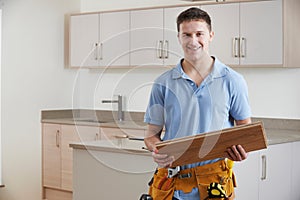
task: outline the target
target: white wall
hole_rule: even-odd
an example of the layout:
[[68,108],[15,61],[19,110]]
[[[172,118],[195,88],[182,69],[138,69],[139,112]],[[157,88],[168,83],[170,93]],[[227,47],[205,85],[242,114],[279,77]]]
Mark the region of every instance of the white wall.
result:
[[[253,112],[253,116],[260,117],[291,118],[300,119],[300,84],[300,69],[278,69],[274,68],[268,69],[259,69],[254,68],[250,69],[235,69],[243,74],[248,83],[250,100]],[[130,98],[131,101],[127,103],[127,110],[145,111],[150,90],[147,84],[164,71],[161,69],[157,70],[153,70],[141,70],[137,73],[129,73],[124,77],[125,70],[111,70],[95,72],[86,72],[81,81],[81,94],[86,94],[81,96],[81,106],[86,107],[91,107],[101,109],[111,109],[111,105],[104,105],[99,102],[102,97],[109,97],[114,93],[121,93]],[[136,8],[141,7],[146,7],[181,4],[185,3],[184,1],[166,0],[149,0],[145,1],[135,0],[129,0],[125,1],[113,0],[108,1],[104,0],[81,0],[81,6],[82,12],[109,10],[124,9],[132,7]],[[104,80],[103,85],[96,81],[97,79]],[[95,88],[89,93],[85,90],[88,88]],[[92,96],[93,100],[90,98],[84,98],[87,96]],[[139,88],[137,92],[135,88]]]
[[[24,0],[20,1],[14,0],[5,0],[1,1],[3,11],[3,30],[2,73],[1,78],[2,100],[2,144],[3,180],[6,187],[0,189],[0,200],[40,200],[41,190],[41,146],[40,109],[73,108],[73,100],[82,107],[106,109],[110,109],[110,105],[104,105],[100,103],[101,99],[109,98],[114,94],[123,93],[129,101],[126,106],[127,110],[145,111],[151,86],[149,84],[165,69],[156,69],[110,70],[106,71],[100,70],[82,70],[77,74],[76,70],[64,69],[64,14],[71,12],[77,12],[81,7],[81,11],[109,10],[133,7],[139,7],[161,5],[170,5],[174,2],[182,4],[182,1],[168,0],[129,0],[125,1],[117,0],[81,0],[81,5],[79,0]],[[244,74],[249,86],[251,104],[255,116],[294,118],[300,118],[299,104],[300,100],[300,69],[237,69]]]
[[78,12],[80,9],[80,0],[75,0],[5,0],[1,2],[3,11],[2,70],[2,138],[3,182],[6,186],[0,189],[0,200],[41,200],[41,137],[40,110],[49,108],[72,108],[73,84],[75,79],[76,71],[64,69],[64,14],[71,12]]

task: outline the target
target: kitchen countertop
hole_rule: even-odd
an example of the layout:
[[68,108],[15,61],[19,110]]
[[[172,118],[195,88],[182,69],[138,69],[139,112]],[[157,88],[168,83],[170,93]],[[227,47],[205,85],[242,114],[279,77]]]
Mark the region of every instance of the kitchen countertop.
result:
[[[62,110],[60,111],[42,111],[42,117],[41,122],[44,123],[67,124],[71,125],[96,126],[126,129],[146,129],[147,124],[142,121],[144,113],[130,112],[125,112],[125,121],[119,122],[114,120],[115,113],[111,111],[87,110]],[[258,121],[262,121],[264,125],[265,130],[267,137],[268,145],[280,144],[281,143],[300,141],[300,119],[290,119],[268,118],[253,117],[252,120],[253,122]],[[105,143],[99,143],[88,143],[84,144],[84,148],[94,148],[99,145],[101,146]],[[72,146],[75,148],[79,148],[79,143],[77,146]],[[104,148],[112,148],[106,146]]]
[[72,125],[89,126],[93,126],[108,127],[115,128],[134,129],[141,129],[145,130],[147,128],[147,124],[141,121],[127,121],[129,120],[123,121],[104,121],[104,122],[92,119],[86,118],[59,118],[55,119],[45,119],[40,122],[45,123],[50,123],[59,124]]
[[80,143],[74,143],[70,144],[70,147],[78,149],[96,150],[112,152],[123,153],[137,154],[142,155],[140,154],[151,156],[151,152],[147,150],[146,150],[144,142],[140,140],[131,140],[127,138],[121,138],[123,139],[105,140],[91,141]]

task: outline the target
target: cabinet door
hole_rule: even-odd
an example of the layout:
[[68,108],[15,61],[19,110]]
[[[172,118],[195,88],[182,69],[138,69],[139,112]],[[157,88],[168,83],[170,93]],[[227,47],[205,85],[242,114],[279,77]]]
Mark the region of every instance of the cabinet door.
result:
[[123,11],[125,12],[120,12],[104,13],[100,14],[100,41],[101,39],[99,55],[100,59],[100,65],[105,67],[116,66],[129,66],[129,22],[130,20],[129,11]]
[[78,142],[91,141],[96,140],[100,138],[99,136],[100,132],[99,127],[82,126],[68,125],[62,125],[62,130],[63,134],[62,135],[61,146],[62,168],[61,172],[62,176],[62,189],[70,191],[72,191],[72,182],[73,175],[72,177],[73,165],[73,149],[69,147],[69,144],[73,142]]
[[61,135],[61,126],[57,124],[43,124],[42,127],[43,155],[43,186],[49,187],[60,188],[61,186],[61,156],[60,151],[61,141],[60,143]]
[[240,35],[241,39],[241,65],[264,65],[277,64],[282,65],[283,61],[283,34],[282,15],[283,17],[282,8],[282,0],[274,0],[272,1],[252,2],[240,4],[241,22],[241,31]]
[[164,44],[163,42],[164,48],[164,56],[163,54],[164,60],[164,65],[173,66],[177,64],[184,55],[180,43],[179,45],[177,34],[178,36],[177,25],[176,20],[178,15],[183,11],[187,9],[189,7],[176,7],[174,8],[165,8],[164,11]]
[[269,146],[268,149],[261,152],[261,156],[265,156],[266,160],[265,161],[265,165],[263,162],[261,166],[263,172],[265,169],[265,173],[262,177],[259,183],[259,200],[274,199],[291,199],[291,171],[292,149],[292,143],[285,143],[281,144],[273,145]]
[[[228,65],[239,65],[239,44],[238,46],[239,38],[239,3],[233,3],[231,4],[222,4],[221,6],[217,4],[201,6],[201,9],[207,11],[211,18],[212,22],[212,29],[215,33],[213,40],[210,46],[210,54],[215,56],[222,62]],[[252,19],[256,18],[254,15]]]
[[299,188],[300,182],[300,158],[299,154],[300,150],[300,142],[293,142],[292,145],[292,172],[291,170],[292,176],[292,190],[291,194],[292,194],[291,200],[296,200],[300,199],[300,192]]
[[150,9],[148,10],[143,10],[131,11],[131,29],[130,34],[131,32],[130,41],[130,58],[131,66],[158,66],[156,65],[163,66],[163,61],[161,53],[162,53],[163,37],[163,9]]
[[79,15],[71,16],[70,21],[70,55],[69,53],[70,59],[70,66],[77,67],[93,67],[98,66],[99,62],[99,57],[98,52],[100,47],[98,46],[99,40],[99,14],[89,14],[85,15]]
[[260,157],[260,153],[258,152],[251,152],[246,160],[241,162],[235,162],[234,168],[234,172],[236,176],[237,187],[235,190],[236,200],[251,200],[258,199],[259,183],[259,178],[261,174],[259,168]]

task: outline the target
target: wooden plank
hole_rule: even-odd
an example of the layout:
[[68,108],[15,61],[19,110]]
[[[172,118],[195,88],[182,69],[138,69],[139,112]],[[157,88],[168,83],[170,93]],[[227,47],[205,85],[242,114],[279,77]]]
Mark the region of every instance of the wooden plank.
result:
[[219,158],[227,157],[226,149],[231,146],[240,144],[248,152],[254,151],[267,148],[267,141],[265,132],[263,126],[262,122],[256,122],[250,124],[242,125],[217,131],[200,134],[161,142],[156,145],[157,148],[161,154],[167,154],[175,157],[175,161],[173,162],[172,166],[178,166],[212,159]]

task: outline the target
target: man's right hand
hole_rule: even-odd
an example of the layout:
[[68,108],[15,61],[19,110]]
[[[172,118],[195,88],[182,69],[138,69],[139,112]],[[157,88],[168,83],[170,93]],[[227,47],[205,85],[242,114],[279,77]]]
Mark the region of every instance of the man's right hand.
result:
[[166,168],[170,167],[175,160],[174,156],[170,156],[166,154],[159,154],[158,150],[155,147],[152,152],[152,156],[154,160],[158,165],[159,168]]

